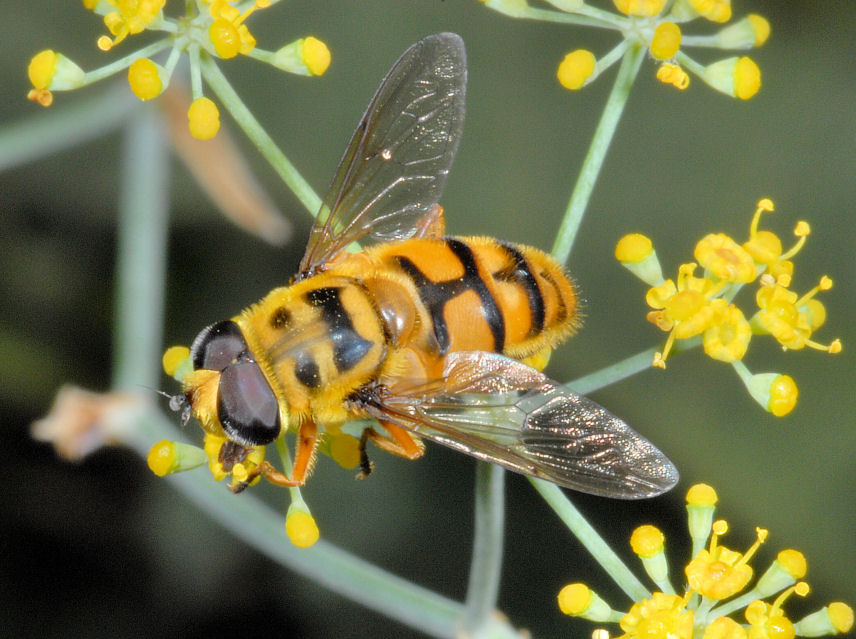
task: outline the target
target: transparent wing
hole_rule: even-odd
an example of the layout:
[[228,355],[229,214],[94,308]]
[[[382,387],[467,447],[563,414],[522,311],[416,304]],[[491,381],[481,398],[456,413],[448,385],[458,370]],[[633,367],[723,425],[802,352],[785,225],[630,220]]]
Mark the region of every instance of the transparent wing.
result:
[[496,463],[513,471],[545,479],[561,486],[606,497],[634,499],[655,496],[668,490],[678,482],[678,472],[668,458],[646,439],[598,404],[564,387],[525,365],[497,354],[482,352],[462,352],[448,355],[444,381],[394,390],[373,413],[376,418],[389,420],[421,436],[482,460]]
[[409,48],[386,75],[363,116],[342,158],[312,230],[299,271],[303,277],[317,270],[350,243],[368,237],[380,242],[408,238],[414,233],[421,219],[438,201],[456,152],[463,126],[466,78],[466,61],[463,41],[453,33],[441,33],[424,38]]

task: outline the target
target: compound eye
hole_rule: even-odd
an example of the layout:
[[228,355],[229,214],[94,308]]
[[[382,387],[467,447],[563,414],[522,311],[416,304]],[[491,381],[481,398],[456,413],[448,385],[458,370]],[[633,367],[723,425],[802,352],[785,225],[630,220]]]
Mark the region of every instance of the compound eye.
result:
[[247,346],[238,326],[233,321],[222,321],[209,326],[199,333],[192,344],[191,353],[194,368],[222,371],[243,352],[247,350]]
[[273,442],[279,434],[280,426],[277,399],[257,363],[248,357],[244,357],[226,367],[221,373],[219,382],[218,405],[218,417],[229,439],[247,447],[263,445]]

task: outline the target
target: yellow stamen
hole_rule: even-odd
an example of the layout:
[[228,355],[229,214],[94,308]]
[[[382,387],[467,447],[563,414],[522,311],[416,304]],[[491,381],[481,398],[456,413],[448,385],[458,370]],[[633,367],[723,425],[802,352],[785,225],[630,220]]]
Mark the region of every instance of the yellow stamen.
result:
[[769,617],[775,617],[784,616],[784,615],[781,609],[784,603],[792,594],[796,594],[797,596],[804,597],[808,595],[810,591],[809,585],[805,582],[800,582],[783,591],[775,600],[768,614]]
[[680,90],[684,90],[688,88],[690,83],[690,77],[679,65],[668,63],[664,63],[657,69],[656,78],[664,84],[669,84]]
[[738,565],[747,563],[757,551],[760,546],[766,541],[768,534],[768,530],[756,526],[756,531],[757,539],[753,544],[743,555],[742,559],[738,561]]

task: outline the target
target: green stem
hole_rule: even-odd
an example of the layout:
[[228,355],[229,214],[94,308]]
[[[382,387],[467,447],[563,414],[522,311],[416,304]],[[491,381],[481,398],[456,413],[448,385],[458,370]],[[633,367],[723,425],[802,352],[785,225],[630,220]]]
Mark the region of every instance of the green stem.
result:
[[169,156],[162,118],[154,108],[139,108],[136,117],[129,119],[123,144],[118,222],[115,313],[114,328],[113,387],[123,389],[145,386],[156,388],[159,378],[158,359],[153,355],[161,349],[166,258],[169,176]]
[[[272,509],[247,491],[238,496],[232,496],[203,469],[172,475],[167,481],[197,506],[206,515],[221,525],[236,537],[283,566],[349,599],[431,636],[452,639],[459,637],[466,606],[386,571],[323,540],[308,549],[298,549],[286,537],[282,513]],[[155,410],[149,410],[131,431],[131,436],[126,443],[144,457],[154,440],[174,440],[180,437],[171,421]],[[483,636],[510,639],[522,639],[522,635],[495,615],[487,621]]]
[[558,486],[540,479],[530,477],[529,480],[544,499],[592,556],[623,591],[634,601],[651,598],[651,593],[628,568],[570,501]]
[[552,249],[553,256],[563,263],[568,259],[579,227],[593,189],[629,95],[632,86],[645,55],[645,49],[638,45],[630,47],[624,56],[615,81],[582,167]]
[[614,383],[624,379],[651,367],[655,353],[660,349],[653,347],[590,374],[567,383],[566,387],[578,393],[586,395]]
[[106,78],[123,70],[128,67],[138,59],[151,57],[171,46],[172,42],[172,38],[164,38],[113,62],[104,66],[85,73],[83,86],[87,86]]
[[599,15],[588,15],[574,14],[550,10],[531,7],[527,7],[521,15],[521,17],[540,21],[608,29],[617,30],[622,29],[622,21],[617,15],[604,12],[605,17]]
[[682,51],[678,51],[676,55],[676,59],[678,63],[692,73],[702,78],[704,77],[705,71],[705,67],[694,60]]
[[313,217],[317,214],[321,206],[320,198],[283,153],[248,109],[216,64],[207,53],[201,52],[200,57],[201,69],[206,82],[214,91],[221,102],[229,111],[236,122],[280,176]]
[[473,552],[466,599],[463,629],[468,636],[477,636],[491,618],[495,609],[499,590],[503,555],[504,515],[504,486],[505,472],[502,468],[494,464],[479,461],[476,466],[475,525]]

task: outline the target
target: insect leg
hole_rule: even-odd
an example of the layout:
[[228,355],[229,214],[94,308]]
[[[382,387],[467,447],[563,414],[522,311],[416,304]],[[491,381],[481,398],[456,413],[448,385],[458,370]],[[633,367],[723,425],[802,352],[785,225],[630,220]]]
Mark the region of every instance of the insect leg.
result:
[[379,421],[387,432],[388,436],[382,435],[370,427],[363,430],[359,445],[361,472],[357,475],[357,479],[366,479],[373,470],[374,465],[368,458],[366,450],[366,444],[369,439],[380,449],[412,460],[421,457],[424,452],[424,446],[419,438],[393,423],[385,421]]
[[380,421],[381,424],[389,435],[387,436],[382,435],[370,427],[364,431],[365,436],[369,439],[382,450],[394,454],[413,460],[421,457],[424,453],[424,446],[420,439],[406,430],[390,422],[384,421]]
[[356,477],[359,480],[365,479],[373,472],[374,464],[369,460],[366,448],[366,446],[370,433],[376,433],[373,428],[365,428],[362,433],[359,441],[360,467],[360,471]]
[[300,426],[298,431],[294,463],[291,478],[279,471],[267,461],[262,462],[259,467],[263,477],[274,484],[287,487],[300,486],[304,485],[313,463],[318,440],[317,426],[314,421],[306,420]]

